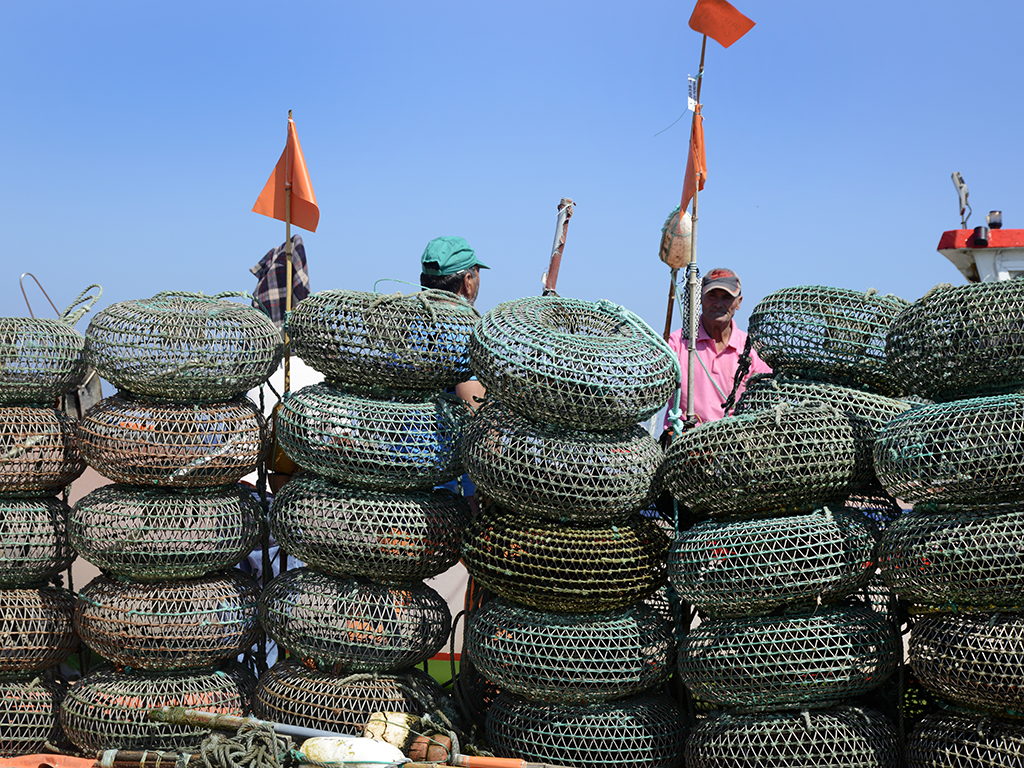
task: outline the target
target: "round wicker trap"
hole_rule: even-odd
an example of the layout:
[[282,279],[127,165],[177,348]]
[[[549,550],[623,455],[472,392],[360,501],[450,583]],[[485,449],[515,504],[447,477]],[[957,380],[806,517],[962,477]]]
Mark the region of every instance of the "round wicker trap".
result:
[[393,671],[423,662],[435,655],[450,637],[451,613],[443,597],[426,584],[382,585],[363,578],[342,579],[303,568],[277,576],[261,594],[259,602],[260,619],[268,634],[280,645],[303,658],[312,659],[319,665],[337,665],[349,671]]
[[830,706],[879,686],[898,667],[901,643],[889,620],[864,607],[840,605],[813,611],[771,616],[715,619],[701,623],[686,636],[679,649],[678,666],[680,677],[696,696],[709,702],[756,711]]
[[93,468],[116,483],[200,488],[234,483],[256,469],[266,443],[266,425],[256,406],[247,397],[219,403],[197,404],[159,403],[116,395],[96,403],[77,426],[77,441],[84,457]]
[[770,409],[751,412],[707,423],[685,432],[670,444],[662,469],[662,480],[674,497],[694,511],[712,516],[759,515],[780,515],[808,511],[847,495],[855,475],[856,450],[850,421],[831,406],[820,403],[793,405],[782,403]]
[[501,403],[491,401],[481,407],[467,422],[463,432],[462,455],[466,471],[487,497],[517,512],[559,520],[589,522],[624,517],[653,501],[655,475],[663,457],[661,448],[646,430],[637,425],[612,432],[595,432],[540,424],[521,417]]
[[74,632],[73,621],[75,596],[70,592],[56,587],[0,588],[0,673],[35,671],[55,666],[64,661],[78,646],[78,639]]
[[640,318],[622,307],[603,300],[595,303],[569,298],[529,297],[500,304],[484,315],[470,339],[470,363],[491,396],[533,420],[591,430],[625,429],[653,415],[668,401],[678,383],[678,360],[665,342]]
[[288,317],[287,328],[292,349],[298,357],[331,380],[364,387],[404,390],[444,390],[471,377],[468,347],[470,335],[481,314],[460,296],[443,290],[426,290],[406,295],[400,293],[388,295],[348,290],[327,290],[310,295],[301,301]]
[[62,412],[50,407],[0,406],[0,497],[50,496],[56,494],[82,474],[86,466],[74,441],[74,421]]
[[336,576],[364,576],[379,582],[404,582],[427,579],[442,573],[458,561],[462,532],[470,518],[469,506],[464,498],[444,489],[386,493],[346,486],[317,475],[305,472],[293,477],[274,498],[270,515],[271,530],[278,543],[289,553],[316,570]]
[[377,490],[398,491],[431,487],[450,481],[462,472],[459,453],[460,431],[466,409],[461,400],[457,402],[443,394],[413,393],[394,393],[389,399],[380,399],[341,390],[326,384],[315,384],[298,390],[285,399],[277,419],[277,437],[285,453],[301,467],[348,484]]
[[890,372],[886,357],[885,335],[899,313],[910,305],[906,300],[890,295],[880,295],[872,290],[863,293],[852,290],[822,286],[796,286],[782,289],[767,296],[753,309],[748,324],[748,333],[761,358],[776,371],[797,374],[813,379],[892,395],[900,393],[900,387]]
[[0,404],[50,404],[58,397],[77,386],[85,377],[87,368],[83,354],[85,339],[73,326],[63,320],[14,317],[0,317]]
[[668,542],[655,523],[638,514],[618,523],[599,526],[568,525],[519,515],[494,505],[473,518],[464,534],[462,559],[471,576],[496,594],[523,605],[548,611],[578,613],[609,611],[636,603],[665,583],[665,558]]
[[69,566],[75,555],[68,538],[69,506],[57,497],[33,497],[29,498],[0,498],[0,570],[0,587],[19,586],[48,580]]
[[106,485],[91,492],[75,503],[70,515],[69,534],[73,546],[82,557],[106,572],[141,581],[195,578],[236,564],[258,545],[261,510],[252,490],[242,485],[232,485],[200,490],[180,490],[168,488],[119,485]]
[[58,744],[63,738],[59,720],[60,705],[67,689],[63,683],[40,676],[28,675],[21,679],[0,679],[0,758],[43,753],[48,750],[49,744]]
[[237,570],[226,571],[194,579],[154,583],[123,581],[100,575],[79,592],[73,624],[81,639],[94,651],[115,664],[140,670],[171,671],[208,667],[237,656],[255,643],[261,635],[257,607],[259,586],[253,578]]
[[487,740],[496,755],[578,768],[675,768],[681,766],[686,732],[682,713],[672,700],[662,695],[641,695],[613,702],[590,705],[551,704],[532,701],[502,692],[489,709],[486,721]]
[[112,304],[94,316],[86,331],[85,356],[89,363],[117,388],[140,396],[179,401],[221,401],[231,399],[266,381],[279,365],[283,351],[283,339],[274,322],[264,313],[250,306],[220,299],[224,294],[212,297],[183,292],[163,292],[149,299],[131,300]]
[[967,768],[1005,768],[1024,764],[1024,725],[978,714],[946,712],[937,712],[925,716],[906,740],[907,768],[943,768],[947,766],[963,766]]

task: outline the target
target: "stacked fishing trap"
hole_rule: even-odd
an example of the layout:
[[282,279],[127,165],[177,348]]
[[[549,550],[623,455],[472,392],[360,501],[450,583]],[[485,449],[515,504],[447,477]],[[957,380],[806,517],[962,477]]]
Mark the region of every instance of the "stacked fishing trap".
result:
[[606,765],[660,767],[680,766],[685,728],[678,705],[660,691],[672,671],[675,651],[671,611],[664,587],[666,535],[643,511],[652,503],[662,449],[637,423],[658,411],[678,384],[679,366],[670,349],[642,320],[618,305],[554,297],[520,299],[499,305],[482,318],[470,341],[470,364],[489,396],[464,429],[462,453],[466,471],[490,503],[468,524],[461,557],[474,580],[497,596],[469,612],[463,659],[500,690],[485,716],[488,744],[498,755],[586,768]]
[[878,431],[910,406],[893,398],[900,390],[885,368],[885,333],[907,303],[893,297],[825,287],[803,286],[768,295],[752,312],[748,340],[776,373],[751,379],[733,414],[676,436],[666,454],[661,477],[673,496],[701,522],[677,533],[669,555],[668,576],[682,600],[694,606],[703,620],[680,640],[678,671],[703,713],[686,746],[687,766],[896,766],[900,762],[895,724],[883,713],[861,706],[900,667],[900,635],[890,601],[871,582],[879,533],[898,513],[898,505],[884,494],[873,471],[872,448]]

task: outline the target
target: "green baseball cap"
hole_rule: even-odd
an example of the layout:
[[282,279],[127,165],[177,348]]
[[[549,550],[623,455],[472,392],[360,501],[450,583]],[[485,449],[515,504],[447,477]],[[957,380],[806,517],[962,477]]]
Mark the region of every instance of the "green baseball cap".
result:
[[455,236],[446,236],[433,239],[427,245],[422,256],[422,274],[434,276],[448,276],[469,269],[475,266],[484,269],[490,268],[477,259],[474,251],[464,238]]

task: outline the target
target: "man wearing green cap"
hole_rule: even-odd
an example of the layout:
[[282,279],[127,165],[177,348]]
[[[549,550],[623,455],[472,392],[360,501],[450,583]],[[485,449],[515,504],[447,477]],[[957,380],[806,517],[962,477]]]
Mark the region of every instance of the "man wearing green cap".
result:
[[443,290],[460,295],[471,304],[475,302],[479,289],[479,270],[489,268],[477,259],[474,251],[464,238],[455,236],[437,237],[430,241],[423,252],[420,283],[422,287]]

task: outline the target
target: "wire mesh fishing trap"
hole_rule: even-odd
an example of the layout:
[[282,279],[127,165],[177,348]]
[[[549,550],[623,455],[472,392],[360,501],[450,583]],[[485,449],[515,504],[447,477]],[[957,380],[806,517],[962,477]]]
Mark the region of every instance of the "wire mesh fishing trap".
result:
[[286,325],[293,352],[305,362],[331,380],[371,388],[407,390],[444,390],[471,377],[468,347],[470,335],[481,315],[465,299],[451,292],[431,289],[405,295],[398,293],[389,295],[349,290],[327,290],[307,296],[290,313]]
[[596,614],[559,614],[527,608],[497,597],[471,613],[466,626],[465,649],[482,675],[503,689],[533,700],[567,703],[595,703],[643,692],[664,682],[673,671],[675,647],[672,618],[666,599],[661,595],[661,609],[643,602],[618,611]]
[[852,429],[848,419],[831,406],[822,403],[782,404],[771,409],[755,411],[707,423],[685,432],[672,442],[665,456],[661,474],[664,484],[676,499],[697,512],[713,516],[754,515],[782,515],[810,510],[846,496],[854,479],[856,452]]
[[168,291],[147,299],[131,300],[112,304],[94,316],[86,331],[85,356],[89,363],[117,388],[139,396],[179,401],[221,401],[231,399],[266,381],[280,363],[283,351],[283,341],[280,331],[266,314],[250,306],[224,300],[223,297],[249,295],[225,293],[210,297],[200,294]]
[[581,768],[676,768],[681,765],[686,731],[682,714],[676,704],[666,696],[644,694],[619,701],[590,705],[573,705],[536,702],[502,692],[489,709],[486,721],[487,740],[497,755],[520,758],[529,762],[542,762]]
[[724,713],[699,723],[688,738],[685,749],[685,764],[690,768],[760,768],[768,765],[778,768],[900,768],[900,745],[894,728],[884,716],[873,710],[841,705],[829,709],[745,714]]
[[452,619],[447,603],[437,591],[421,582],[398,585],[382,585],[363,578],[342,579],[304,568],[281,574],[266,587],[259,599],[259,617],[267,632],[277,643],[300,657],[313,660],[320,666],[338,665],[351,672],[379,672],[394,671],[423,662],[435,655],[448,640]]
[[943,768],[947,766],[961,766],[973,768],[1002,768],[1024,764],[1024,727],[1021,723],[1002,720],[987,715],[962,712],[935,712],[924,717],[908,738],[906,748],[908,768]]
[[285,453],[301,467],[348,484],[377,490],[396,491],[428,488],[448,482],[461,473],[459,447],[462,422],[468,410],[461,400],[443,393],[395,392],[385,399],[338,389],[326,384],[314,384],[292,393],[285,400],[277,419],[277,437]]
[[56,744],[63,738],[59,720],[60,705],[66,690],[66,685],[48,677],[29,674],[18,679],[0,679],[0,758],[42,753],[47,750],[47,743]]
[[303,472],[293,477],[274,498],[270,514],[271,530],[277,541],[286,551],[316,570],[336,576],[364,576],[379,582],[393,583],[427,579],[443,572],[458,561],[463,529],[470,519],[470,509],[465,499],[445,489],[397,492],[392,493],[361,489],[341,484],[313,473]]
[[117,580],[101,574],[79,592],[75,609],[74,626],[80,637],[92,650],[116,664],[140,670],[173,671],[209,667],[239,655],[254,644],[261,635],[257,606],[259,586],[255,579],[237,570],[226,570],[218,573],[193,579],[151,583]]
[[256,678],[240,664],[232,663],[220,669],[167,673],[121,671],[105,668],[93,672],[71,685],[61,707],[61,724],[69,740],[81,750],[91,753],[109,749],[128,750],[158,749],[167,751],[197,749],[210,730],[150,721],[147,716],[150,710],[166,706],[176,706],[208,712],[240,716],[248,713]]
[[0,497],[53,496],[83,473],[86,465],[76,446],[74,438],[74,421],[62,412],[50,407],[0,406]]
[[50,404],[58,397],[78,385],[86,376],[86,365],[83,353],[85,338],[64,320],[14,317],[0,317],[0,404]]
[[101,474],[117,483],[133,485],[159,485],[184,488],[201,488],[235,483],[247,474],[254,472],[265,448],[267,433],[265,421],[252,401],[244,397],[231,401],[201,404],[167,403],[140,400],[116,394],[99,402],[88,411],[77,427],[77,443],[87,462]]
[[258,545],[262,511],[251,489],[241,485],[218,486],[208,489],[178,489],[121,485],[107,485],[95,490],[78,500],[70,512],[69,537],[74,547],[82,557],[107,572],[141,581],[193,578],[235,565]]
[[15,673],[40,670],[59,665],[78,647],[78,639],[74,632],[73,619],[75,597],[70,591],[56,587],[0,588],[0,673]]
[[665,558],[668,542],[655,523],[637,513],[625,520],[601,525],[564,524],[523,516],[493,505],[473,518],[464,533],[462,559],[471,576],[496,594],[523,605],[548,611],[578,613],[609,611],[636,603],[665,583]]
[[75,556],[68,537],[69,506],[57,497],[34,497],[30,498],[0,498],[0,563],[0,587],[18,586],[48,580],[68,567]]
[[828,603],[835,602],[867,582],[874,568],[875,531],[870,521],[858,512],[822,508],[806,515],[728,522],[704,522],[678,534],[670,550],[668,560],[668,579],[682,599],[717,617],[764,614],[782,605]]
[[1024,501],[1024,464],[1020,461],[1024,452],[1024,395],[1004,395],[928,405],[913,409],[893,419],[878,435],[874,449],[875,472],[887,492],[907,502],[927,502],[964,505],[986,505]]
[[484,315],[470,339],[470,364],[491,396],[535,421],[591,430],[611,430],[628,428],[656,413],[669,399],[678,383],[678,360],[664,341],[641,319],[624,308],[604,300],[593,303],[575,299],[551,297],[527,297],[498,305]]
[[899,395],[901,388],[890,372],[886,357],[886,333],[899,313],[910,305],[906,300],[890,295],[880,295],[872,289],[863,293],[852,290],[822,286],[796,286],[779,290],[766,297],[753,309],[748,324],[748,333],[761,358],[777,372],[785,372],[855,388],[864,388],[887,395]]
[[840,605],[812,611],[772,616],[712,619],[690,630],[679,647],[678,666],[680,677],[697,697],[713,703],[757,711],[830,706],[879,686],[896,668],[900,659],[900,640],[888,619],[864,607]]

